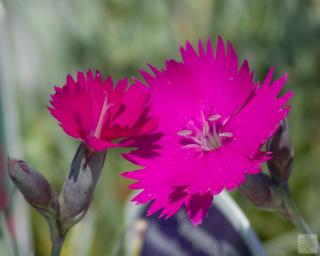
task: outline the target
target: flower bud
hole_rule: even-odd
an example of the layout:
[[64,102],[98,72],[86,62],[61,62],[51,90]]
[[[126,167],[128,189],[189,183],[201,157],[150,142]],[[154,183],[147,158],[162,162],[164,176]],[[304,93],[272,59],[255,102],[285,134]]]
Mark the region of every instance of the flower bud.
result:
[[283,120],[278,129],[272,138],[268,141],[267,146],[267,150],[272,152],[273,158],[267,162],[271,174],[276,180],[287,181],[289,178],[292,170],[293,156],[294,156],[292,143],[291,142],[290,133],[288,125],[287,120]]
[[92,197],[94,191],[105,161],[106,152],[93,152],[88,149],[85,144],[81,144],[78,149],[73,159],[69,173],[66,179],[59,200],[61,213],[61,218],[63,223],[67,228],[70,227],[79,221],[84,215],[90,204]]
[[260,208],[272,210],[281,208],[282,202],[282,197],[278,195],[277,190],[277,186],[269,176],[263,173],[258,173],[260,174],[247,175],[246,180],[239,188],[240,191],[256,206]]
[[26,201],[31,205],[36,208],[45,209],[52,205],[55,200],[55,195],[49,183],[44,176],[31,167],[25,162],[21,160],[8,157],[7,163],[9,175],[15,185],[20,191],[23,195]]

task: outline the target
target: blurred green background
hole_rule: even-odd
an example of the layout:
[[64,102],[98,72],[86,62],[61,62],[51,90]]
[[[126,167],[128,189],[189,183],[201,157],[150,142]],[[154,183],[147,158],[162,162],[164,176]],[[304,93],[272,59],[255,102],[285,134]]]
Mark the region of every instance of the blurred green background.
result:
[[[246,58],[255,72],[255,80],[262,80],[270,66],[275,66],[277,76],[285,72],[290,74],[286,89],[293,89],[295,94],[289,119],[295,150],[294,171],[290,180],[294,198],[306,219],[318,234],[320,230],[320,114],[320,0],[271,0],[267,1],[245,0],[194,0],[79,0],[75,1],[51,0],[4,0],[3,5],[5,11],[7,47],[7,68],[19,116],[19,126],[22,136],[21,144],[25,160],[42,172],[53,184],[57,190],[61,187],[78,142],[66,136],[46,109],[53,85],[63,85],[67,73],[75,74],[77,70],[100,69],[105,76],[111,73],[115,80],[125,76],[138,75],[138,70],[146,67],[146,62],[161,67],[165,59],[178,57],[179,46],[189,40],[195,44],[199,38],[211,38],[215,44],[218,35],[232,42],[241,60]],[[69,235],[62,255],[81,255],[73,252],[76,247],[79,253],[88,250],[88,255],[109,255],[124,225],[124,207],[130,192],[127,188],[128,182],[119,176],[120,171],[133,167],[118,158],[118,152],[114,150],[108,154],[107,164],[97,188],[91,209],[83,222]],[[296,253],[297,239],[293,226],[277,214],[256,209],[237,192],[233,192],[233,196],[246,214],[270,255],[290,255]],[[45,222],[32,209],[32,226],[36,255],[45,255],[49,250],[49,233]]]

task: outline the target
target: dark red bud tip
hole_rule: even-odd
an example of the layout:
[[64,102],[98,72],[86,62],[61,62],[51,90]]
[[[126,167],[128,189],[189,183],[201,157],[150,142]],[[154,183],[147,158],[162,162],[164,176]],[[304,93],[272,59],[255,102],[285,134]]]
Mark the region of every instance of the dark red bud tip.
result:
[[282,202],[282,198],[278,194],[276,189],[276,185],[271,178],[267,175],[263,173],[258,173],[260,174],[248,175],[246,176],[246,180],[239,188],[240,191],[256,206],[260,208],[272,210],[273,209],[280,209]]
[[7,161],[7,165],[10,178],[11,178],[15,185],[20,191],[23,195],[26,201],[34,207],[37,208],[46,208],[53,204],[55,195],[48,181],[39,173],[25,162],[21,160],[8,157]]
[[294,154],[293,150],[293,146],[292,146],[290,133],[288,125],[287,120],[283,120],[278,129],[272,138],[268,141],[267,146],[267,150],[272,152],[273,158],[267,162],[268,168],[269,166],[270,173],[276,180],[281,181],[287,181],[291,175],[293,159]]

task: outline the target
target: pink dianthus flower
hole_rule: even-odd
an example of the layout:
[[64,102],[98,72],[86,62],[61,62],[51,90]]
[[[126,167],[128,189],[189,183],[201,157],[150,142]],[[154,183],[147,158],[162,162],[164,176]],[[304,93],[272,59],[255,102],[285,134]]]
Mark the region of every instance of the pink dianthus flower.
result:
[[52,107],[49,107],[51,114],[59,121],[60,125],[67,134],[86,143],[93,151],[99,151],[114,147],[135,146],[124,142],[129,138],[143,136],[156,128],[156,121],[149,116],[150,94],[148,88],[140,84],[133,84],[128,89],[128,83],[127,79],[120,80],[114,87],[111,76],[104,80],[98,71],[94,76],[90,70],[85,74],[78,71],[76,80],[73,79],[71,75],[67,75],[66,84],[61,88],[55,86],[55,94],[51,95],[51,102]]
[[176,213],[183,205],[193,224],[200,224],[206,215],[214,197],[224,189],[233,190],[243,183],[247,174],[253,174],[261,172],[261,164],[271,157],[270,153],[261,151],[261,147],[275,132],[281,120],[287,116],[289,108],[286,104],[292,96],[292,91],[278,97],[287,77],[286,73],[278,80],[272,81],[273,68],[271,68],[262,84],[253,81],[253,75],[246,60],[238,69],[238,58],[231,43],[227,43],[227,48],[219,37],[215,55],[209,39],[206,50],[200,40],[197,53],[188,41],[185,48],[181,48],[182,62],[171,60],[167,61],[164,69],[160,71],[150,65],[153,75],[144,71],[140,72],[152,90],[152,99],[151,114],[156,117],[159,125],[158,131],[162,134],[151,149],[155,152],[149,156],[145,154],[150,150],[150,146],[127,154],[127,158],[144,168],[136,171],[123,173],[123,176],[136,180],[130,187],[134,189],[142,190],[133,200],[140,204],[152,202],[148,210],[149,216],[161,210],[160,217],[168,218]]

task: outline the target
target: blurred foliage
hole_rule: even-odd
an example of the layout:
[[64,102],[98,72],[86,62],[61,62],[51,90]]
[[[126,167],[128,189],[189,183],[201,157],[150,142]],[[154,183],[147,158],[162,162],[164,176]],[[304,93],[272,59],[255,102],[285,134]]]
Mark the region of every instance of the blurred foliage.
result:
[[[189,0],[97,0],[91,1],[7,0],[3,3],[7,14],[11,55],[10,65],[18,102],[25,159],[48,177],[56,188],[60,188],[78,143],[67,137],[46,110],[53,84],[62,85],[67,73],[75,74],[78,69],[85,70],[89,68],[101,70],[105,76],[111,74],[116,80],[125,75],[139,76],[138,70],[145,67],[148,62],[160,67],[165,59],[178,57],[179,46],[189,40],[194,43],[200,38],[210,37],[214,43],[218,35],[222,35],[223,39],[232,41],[241,59],[247,58],[251,66],[255,71],[255,79],[262,80],[270,66],[275,66],[278,76],[286,71],[290,76],[286,89],[294,89],[296,95],[292,101],[292,111],[289,118],[295,149],[294,171],[290,181],[294,197],[306,218],[319,234],[320,228],[319,201],[320,185],[320,114],[320,2],[315,0],[271,0],[267,1],[245,0],[199,0],[195,1]],[[88,231],[82,226],[87,226],[92,233],[90,255],[109,255],[113,244],[120,232],[123,225],[123,207],[126,203],[129,191],[126,187],[128,182],[119,177],[119,172],[133,166],[118,158],[118,152],[114,150],[108,154],[107,165],[98,186],[89,215],[69,237],[63,255],[69,255],[74,246],[88,240],[85,236]],[[271,242],[293,230],[291,224],[275,214],[258,210],[235,191],[234,196],[249,218],[259,237],[268,245],[275,244]],[[49,247],[48,230],[45,224],[37,215],[33,213],[33,228],[37,255],[45,255]],[[290,251],[283,251],[279,242],[277,255],[289,255]],[[297,250],[295,237],[293,251]]]

